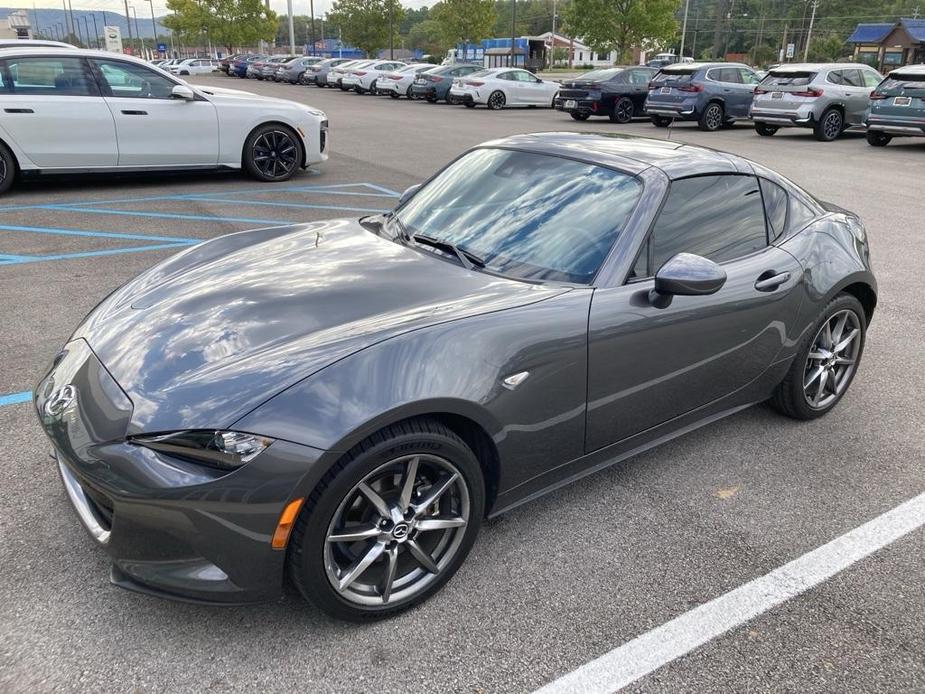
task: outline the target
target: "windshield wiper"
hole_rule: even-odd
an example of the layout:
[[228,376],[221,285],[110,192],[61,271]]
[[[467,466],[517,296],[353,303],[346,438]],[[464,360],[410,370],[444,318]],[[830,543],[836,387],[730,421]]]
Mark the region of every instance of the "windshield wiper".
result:
[[486,264],[485,260],[479,256],[465,249],[460,248],[455,244],[449,241],[437,239],[423,234],[415,234],[410,237],[415,242],[452,253],[458,258],[460,262],[467,270],[471,270],[473,267],[484,268]]

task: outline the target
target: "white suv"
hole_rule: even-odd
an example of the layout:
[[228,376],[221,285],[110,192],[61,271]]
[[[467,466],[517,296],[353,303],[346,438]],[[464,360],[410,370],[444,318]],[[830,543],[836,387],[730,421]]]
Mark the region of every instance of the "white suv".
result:
[[49,173],[206,168],[243,168],[259,181],[285,181],[302,168],[326,160],[327,118],[323,112],[299,103],[262,97],[238,90],[194,87],[133,57],[99,51],[32,48],[0,52],[0,192],[7,190],[17,172]]

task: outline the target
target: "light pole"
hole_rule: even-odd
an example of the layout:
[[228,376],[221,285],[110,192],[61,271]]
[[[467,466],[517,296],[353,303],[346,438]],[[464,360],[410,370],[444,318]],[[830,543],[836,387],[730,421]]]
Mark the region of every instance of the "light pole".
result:
[[516,0],[512,0],[512,13],[511,36],[511,67],[514,67],[516,63],[515,54],[515,45],[516,23]]
[[394,40],[393,17],[394,0],[389,0],[389,56],[390,60],[394,60]]
[[130,6],[130,8],[134,19],[135,29],[135,33],[138,37],[140,43],[140,47],[141,57],[144,57],[145,52],[145,48],[144,41],[142,37],[138,28],[137,15],[134,5]]
[[133,37],[131,21],[129,10],[128,0],[124,0],[125,14],[128,32],[129,40],[129,46],[132,47],[133,41]]
[[294,26],[293,19],[292,0],[287,0],[288,25],[289,39],[290,55],[295,55],[295,49]]
[[[153,2],[155,0],[144,0],[149,3],[151,12],[151,18],[153,37],[153,45],[156,49],[157,41],[157,32]],[[152,58],[154,52],[152,49]]]
[[[94,34],[96,42],[97,48],[101,48],[100,40],[100,36],[95,12],[91,15],[93,20],[94,28]],[[104,24],[105,27],[105,21]]]
[[685,6],[683,19],[681,40],[680,42],[679,57],[678,55],[679,61],[684,55],[684,48],[685,44],[688,15],[690,0],[685,0]]
[[556,39],[557,21],[557,0],[553,0],[552,32],[552,46],[550,60],[550,68],[555,68],[555,56],[557,37]]

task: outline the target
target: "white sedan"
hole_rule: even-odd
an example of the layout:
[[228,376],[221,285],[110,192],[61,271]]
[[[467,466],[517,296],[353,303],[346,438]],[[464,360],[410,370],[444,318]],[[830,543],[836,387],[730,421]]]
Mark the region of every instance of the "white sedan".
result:
[[261,96],[237,90],[192,86],[131,56],[88,50],[64,51],[37,49],[4,50],[0,59],[0,69],[8,78],[0,112],[0,193],[9,188],[16,172],[53,173],[139,170],[242,168],[260,181],[287,181],[301,168],[327,160],[327,118],[322,111],[295,102]]
[[386,94],[394,98],[398,98],[403,95],[412,98],[411,89],[412,84],[417,75],[440,66],[428,63],[413,63],[402,67],[393,72],[380,75],[377,81],[377,93]]
[[458,103],[462,103],[471,108],[483,103],[490,109],[499,109],[509,106],[540,106],[553,108],[555,97],[561,87],[560,83],[541,79],[524,69],[496,68],[472,73],[455,81],[448,94]]
[[367,65],[356,69],[352,69],[346,73],[342,81],[342,87],[355,90],[358,93],[366,93],[371,91],[375,92],[378,79],[383,75],[404,67],[405,63],[398,61],[374,61]]
[[188,58],[176,64],[169,65],[166,69],[172,74],[182,76],[204,74],[208,74],[218,69],[219,61],[206,58]]

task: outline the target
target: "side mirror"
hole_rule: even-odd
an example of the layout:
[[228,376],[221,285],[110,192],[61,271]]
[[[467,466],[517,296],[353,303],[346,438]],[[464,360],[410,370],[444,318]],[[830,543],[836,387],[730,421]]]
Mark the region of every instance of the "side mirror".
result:
[[171,98],[180,99],[191,101],[195,99],[195,94],[191,88],[185,85],[175,85],[171,92]]
[[726,272],[718,264],[704,257],[688,253],[679,253],[671,258],[660,267],[655,276],[654,288],[650,293],[650,302],[658,308],[666,308],[671,302],[671,298],[676,295],[690,296],[709,295],[717,292],[724,284],[727,278]]
[[422,184],[417,184],[409,187],[403,192],[399,198],[397,206],[401,206],[417,192],[420,188]]

